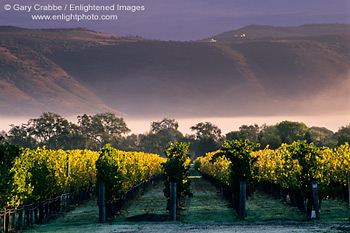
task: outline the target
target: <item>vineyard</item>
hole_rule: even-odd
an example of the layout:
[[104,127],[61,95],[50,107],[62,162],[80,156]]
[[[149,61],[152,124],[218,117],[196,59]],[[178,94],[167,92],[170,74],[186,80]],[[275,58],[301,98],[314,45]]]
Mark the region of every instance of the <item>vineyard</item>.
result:
[[[137,195],[141,186],[154,177],[163,177],[165,185],[164,196],[169,199],[169,182],[175,182],[179,183],[177,196],[179,200],[182,195],[192,196],[188,154],[188,144],[176,143],[170,145],[169,149],[165,151],[167,159],[163,158],[158,155],[140,152],[127,152],[118,150],[107,145],[98,152],[86,150],[55,151],[42,148],[31,150],[8,144],[0,145],[1,161],[0,206],[2,210],[0,214],[0,231],[20,229],[33,223],[41,223],[42,221],[27,222],[29,218],[34,218],[32,213],[25,218],[26,211],[6,216],[6,210],[25,210],[24,206],[28,206],[54,199],[63,195],[77,193],[82,190],[89,190],[88,194],[80,194],[89,196],[94,195],[94,188],[100,183],[105,183],[105,199],[107,204],[111,204],[107,209],[111,214],[106,217],[111,218],[120,208],[115,211],[110,211],[114,208],[113,203],[124,200],[127,195]],[[237,196],[239,192],[240,180],[245,180],[247,184],[247,196],[253,195],[256,190],[263,191],[273,197],[283,199],[290,204],[298,207],[300,211],[306,213],[310,216],[314,201],[312,182],[317,182],[319,202],[322,209],[322,200],[335,198],[348,202],[348,188],[350,165],[350,149],[347,143],[335,149],[320,147],[300,141],[289,144],[283,144],[276,150],[266,149],[254,151],[256,145],[247,141],[234,141],[225,142],[219,151],[209,153],[204,157],[197,158],[194,162],[194,167],[221,189],[224,196],[230,200],[231,204],[237,209]],[[51,211],[42,208],[48,208],[58,209],[56,202],[50,201],[50,207],[40,207],[39,212],[45,212],[45,219]],[[70,200],[71,205],[76,203]]]
[[[223,156],[213,159],[223,151],[209,153],[204,157],[200,157],[194,162],[196,167],[204,174],[216,180],[228,189],[232,188],[232,184],[245,176],[250,176],[248,187],[253,190],[259,187],[275,197],[283,198],[297,206],[303,212],[311,213],[311,207],[313,199],[312,192],[312,182],[316,180],[318,187],[319,202],[322,203],[322,200],[329,198],[339,198],[348,201],[348,187],[350,167],[350,151],[349,144],[345,143],[334,150],[324,147],[318,148],[313,145],[298,141],[290,145],[282,144],[277,150],[272,150],[267,148],[249,153],[248,157],[254,162],[248,171],[244,171],[243,177],[234,177],[230,171],[233,166],[232,162],[227,157]],[[239,168],[235,167],[235,170],[244,170],[247,166]]]
[[1,206],[11,206],[16,207],[30,203],[34,201],[44,200],[50,197],[53,197],[69,191],[73,191],[94,185],[96,182],[96,163],[99,153],[85,150],[66,151],[58,150],[59,151],[47,150],[44,148],[39,148],[35,150],[21,149],[19,155],[14,159],[12,167],[8,167],[8,181],[12,182],[8,186],[1,190],[2,201]]
[[[137,184],[154,176],[160,175],[161,171],[161,164],[165,159],[153,154],[149,154],[141,152],[126,152],[117,150],[107,145],[99,152],[84,150],[57,151],[40,148],[34,150],[24,149],[17,146],[8,145],[1,145],[1,158],[0,209],[18,209],[23,210],[22,206],[38,206],[38,203],[45,203],[49,200],[53,200],[63,196],[66,201],[66,195],[76,193],[80,190],[85,190],[96,187],[96,182],[105,182],[108,187],[107,198],[110,200],[116,199],[126,193]],[[0,226],[5,226],[4,214],[6,210],[0,213],[0,220],[4,223]],[[20,223],[21,227],[32,223],[29,216],[25,223]],[[34,207],[35,214],[34,218],[37,219],[38,211]],[[34,222],[42,222],[39,220],[34,220]],[[17,214],[13,210],[11,213]]]

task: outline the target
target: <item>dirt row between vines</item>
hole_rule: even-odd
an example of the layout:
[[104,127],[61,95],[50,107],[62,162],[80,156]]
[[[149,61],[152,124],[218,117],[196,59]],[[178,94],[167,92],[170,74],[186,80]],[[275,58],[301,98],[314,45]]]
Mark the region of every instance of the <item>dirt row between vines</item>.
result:
[[171,222],[167,221],[168,213],[166,209],[166,200],[163,194],[163,183],[156,183],[151,189],[139,197],[128,203],[118,215],[104,224],[98,223],[98,212],[97,201],[93,200],[86,203],[63,215],[58,216],[50,220],[45,224],[41,225],[37,225],[27,229],[26,232],[346,232],[350,231],[350,227],[348,222],[340,220],[331,222],[323,220],[319,221],[305,221],[308,217],[300,213],[295,207],[287,205],[280,200],[275,200],[263,194],[259,193],[247,200],[247,217],[246,221],[242,222],[238,220],[238,216],[232,208],[228,208],[229,202],[223,198],[220,192],[208,182],[200,177],[200,174],[192,171],[191,186],[191,190],[194,196],[191,198],[186,198],[182,199],[183,207],[179,213],[177,222]]

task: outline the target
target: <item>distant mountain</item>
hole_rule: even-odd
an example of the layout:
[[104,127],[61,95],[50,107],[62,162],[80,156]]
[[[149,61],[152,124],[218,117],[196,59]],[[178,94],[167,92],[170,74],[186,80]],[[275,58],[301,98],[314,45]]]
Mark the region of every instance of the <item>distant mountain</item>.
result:
[[[350,24],[306,24],[301,26],[295,27],[281,27],[261,25],[250,25],[239,29],[226,32],[213,36],[213,38],[223,41],[229,41],[236,40],[241,38],[246,40],[249,39],[269,39],[278,38],[315,36],[335,34],[350,34]],[[240,36],[244,35],[244,37]]]
[[[193,42],[168,42],[129,37],[120,37],[95,32],[84,29],[31,30],[11,27],[0,27],[0,114],[17,114],[28,111],[83,112],[113,111],[139,116],[234,116],[292,114],[312,114],[349,111],[350,89],[350,35],[339,29],[349,28],[349,25],[304,25],[293,29],[262,26],[250,26],[231,32],[240,34],[246,32],[246,38],[222,40],[216,35],[217,42],[213,43],[206,40]],[[249,39],[249,30],[257,35],[261,34],[253,39]],[[286,33],[281,37],[283,29]]]
[[102,111],[110,111],[123,115],[116,110],[107,106],[92,92],[84,84],[79,82],[51,60],[45,55],[52,51],[61,50],[81,50],[90,46],[96,46],[108,44],[110,40],[116,40],[117,37],[94,32],[84,29],[33,30],[7,26],[2,26],[0,30],[0,113],[4,115],[20,115],[25,114],[30,115],[37,114],[44,111],[53,111],[65,114]]

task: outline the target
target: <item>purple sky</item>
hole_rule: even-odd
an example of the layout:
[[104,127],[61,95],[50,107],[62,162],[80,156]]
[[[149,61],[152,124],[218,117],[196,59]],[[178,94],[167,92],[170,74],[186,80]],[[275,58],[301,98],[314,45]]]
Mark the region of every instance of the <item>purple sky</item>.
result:
[[[129,34],[142,36],[146,38],[166,40],[195,40],[209,37],[222,32],[235,29],[252,24],[283,26],[296,26],[308,23],[350,23],[350,0],[228,0],[16,0],[1,0],[0,7],[0,25],[11,25],[32,28],[44,28],[83,27],[97,31],[118,35],[124,35]],[[111,4],[130,5],[145,5],[146,11],[133,13],[129,12],[111,12],[118,15],[118,21],[84,21],[78,22],[72,21],[68,22],[62,21],[44,21],[40,22],[31,20],[31,14],[48,14],[48,12],[33,12],[29,13],[10,10],[9,12],[4,10],[5,3],[12,5],[18,3],[25,5],[43,4],[48,3],[61,5],[70,4],[89,4],[107,5]],[[69,14],[73,12],[64,11],[54,14],[60,14],[62,13]],[[111,14],[106,11],[101,14]]]

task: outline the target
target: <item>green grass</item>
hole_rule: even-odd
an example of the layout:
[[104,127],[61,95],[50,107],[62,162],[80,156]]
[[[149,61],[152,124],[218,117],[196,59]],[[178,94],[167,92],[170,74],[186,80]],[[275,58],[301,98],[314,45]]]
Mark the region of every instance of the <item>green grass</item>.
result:
[[253,197],[251,197],[247,200],[246,205],[247,216],[246,220],[251,221],[281,220],[304,221],[308,220],[308,216],[300,212],[297,207],[289,205],[285,203],[279,199],[275,199],[268,195],[260,192],[256,192]]
[[[251,221],[283,220],[300,221],[305,221],[310,220],[309,216],[299,211],[297,207],[285,203],[280,199],[275,199],[268,195],[260,192],[256,192],[253,197],[248,199],[246,205],[247,216],[246,220]],[[350,209],[345,202],[337,200],[326,200],[322,202],[321,211],[321,220],[329,222],[349,222],[350,214]]]
[[350,220],[350,208],[348,207],[348,203],[344,202],[345,201],[333,200],[330,199],[323,201],[321,205],[321,219],[326,221],[337,222],[349,222]]
[[[223,198],[222,194],[213,186],[207,181],[202,178],[197,171],[191,170],[191,186],[190,188],[193,193],[193,198],[184,198],[184,211],[181,211],[179,220],[183,222],[233,222],[240,221],[236,212],[233,208],[228,208],[229,205],[229,201]],[[248,198],[246,202],[246,221],[250,222],[275,221],[310,222],[310,216],[302,212],[295,206],[288,204],[283,199],[276,199],[263,192],[256,191],[253,196]],[[347,203],[337,200],[326,200],[322,202],[321,211],[321,222],[332,223],[349,223],[350,211]]]

